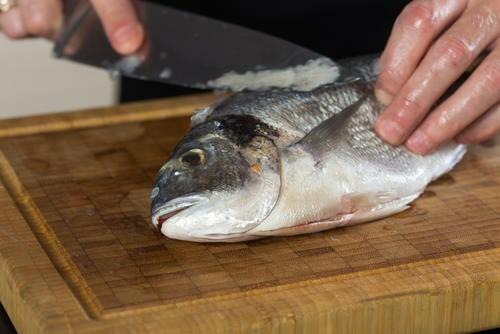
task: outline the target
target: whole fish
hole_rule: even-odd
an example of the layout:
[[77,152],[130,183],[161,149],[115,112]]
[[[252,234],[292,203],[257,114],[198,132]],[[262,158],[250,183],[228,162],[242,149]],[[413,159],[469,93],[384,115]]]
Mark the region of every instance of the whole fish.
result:
[[374,132],[373,126],[377,116],[384,108],[373,95],[373,84],[376,78],[373,56],[342,62],[356,76],[345,82],[324,85],[309,91],[297,91],[278,89],[238,93],[194,115],[192,119],[192,128],[176,147],[170,158],[160,170],[152,194],[152,222],[166,237],[199,242],[235,242],[267,236],[283,236],[315,232],[382,218],[402,211],[423,192],[427,184],[450,170],[465,154],[465,146],[449,143],[430,155],[418,156],[401,147],[394,147],[382,141]]

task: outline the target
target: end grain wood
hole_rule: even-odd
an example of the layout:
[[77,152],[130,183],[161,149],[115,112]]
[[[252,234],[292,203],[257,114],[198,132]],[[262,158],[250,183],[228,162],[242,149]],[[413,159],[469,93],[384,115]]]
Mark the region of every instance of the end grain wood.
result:
[[[434,185],[411,210],[397,217],[362,226],[295,238],[269,239],[250,244],[218,245],[190,244],[159,238],[145,230],[147,184],[163,158],[156,154],[169,151],[186,126],[186,120],[168,116],[188,115],[194,108],[208,104],[214,98],[203,95],[97,110],[5,121],[0,122],[0,149],[3,155],[0,191],[0,299],[21,333],[86,333],[132,332],[151,333],[218,332],[431,333],[465,332],[500,326],[500,177],[499,142],[492,148],[475,148],[461,167]],[[128,191],[124,197],[113,191],[117,184]],[[78,185],[88,190],[84,197],[76,191]],[[170,129],[172,135],[165,135],[161,129]],[[107,218],[99,221],[94,211]],[[128,265],[114,267],[118,260]],[[117,183],[125,174],[128,181]],[[115,206],[125,200],[127,207]],[[84,161],[87,169],[77,168]],[[134,167],[123,168],[125,162]],[[89,220],[80,212],[89,213]]]

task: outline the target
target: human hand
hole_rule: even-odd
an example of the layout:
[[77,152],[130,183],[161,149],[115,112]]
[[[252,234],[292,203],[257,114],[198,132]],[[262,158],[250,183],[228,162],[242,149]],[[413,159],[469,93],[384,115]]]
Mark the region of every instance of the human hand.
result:
[[[63,3],[59,0],[17,0],[17,5],[6,12],[0,14],[0,28],[5,35],[13,39],[17,39],[32,36],[44,37],[50,39],[54,39],[62,25],[62,11]],[[141,45],[144,39],[144,31],[142,26],[137,17],[134,7],[130,0],[90,0],[102,22],[107,35],[112,45],[116,51],[122,54],[129,54],[137,50]]]
[[[460,143],[476,143],[490,139],[500,132],[500,0],[415,0],[408,5],[396,21],[388,43],[381,57],[381,73],[376,85],[376,94],[379,100],[388,106],[378,119],[375,129],[382,138],[393,145],[405,144],[408,149],[418,154],[426,154],[454,138]],[[489,52],[469,77],[452,95],[440,103],[436,104],[443,94],[485,51]]]

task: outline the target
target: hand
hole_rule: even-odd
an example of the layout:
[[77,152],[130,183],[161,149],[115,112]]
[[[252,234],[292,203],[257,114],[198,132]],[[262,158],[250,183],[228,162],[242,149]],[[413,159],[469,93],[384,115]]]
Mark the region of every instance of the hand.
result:
[[[63,3],[59,0],[17,0],[18,5],[7,12],[0,15],[0,29],[9,37],[15,39],[31,36],[38,36],[50,39],[55,38],[62,25],[62,9]],[[138,19],[133,6],[130,0],[90,0],[103,24],[108,37],[115,50],[122,54],[129,54],[137,50],[142,44],[144,37],[144,30]]]
[[[426,154],[454,138],[460,143],[476,143],[490,139],[500,132],[500,0],[417,0],[410,3],[397,19],[387,46],[381,57],[381,72],[376,87],[376,95],[381,102],[388,105],[386,110],[380,115],[375,127],[378,134],[385,140],[394,145],[405,144],[408,149],[418,154]],[[473,63],[478,61],[478,56],[486,51],[487,55],[479,64],[467,80],[448,98],[436,105],[443,94]]]

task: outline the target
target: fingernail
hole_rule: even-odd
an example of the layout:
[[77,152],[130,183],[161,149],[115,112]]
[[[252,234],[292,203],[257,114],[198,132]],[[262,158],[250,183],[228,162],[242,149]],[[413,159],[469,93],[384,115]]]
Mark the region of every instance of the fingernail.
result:
[[385,91],[381,89],[375,89],[375,95],[378,100],[383,104],[387,106],[388,105],[392,102],[393,98],[393,96]]
[[401,144],[401,138],[404,136],[403,131],[400,126],[396,123],[390,120],[381,120],[376,123],[376,131],[382,139],[391,144],[396,145]]
[[406,144],[407,148],[411,151],[417,154],[423,155],[429,152],[431,147],[428,137],[422,131],[418,130],[417,129],[410,137],[407,141]]
[[125,54],[129,54],[137,50],[140,46],[142,42],[143,36],[143,27],[139,24],[126,24],[114,32],[113,37],[113,43],[118,52]]

